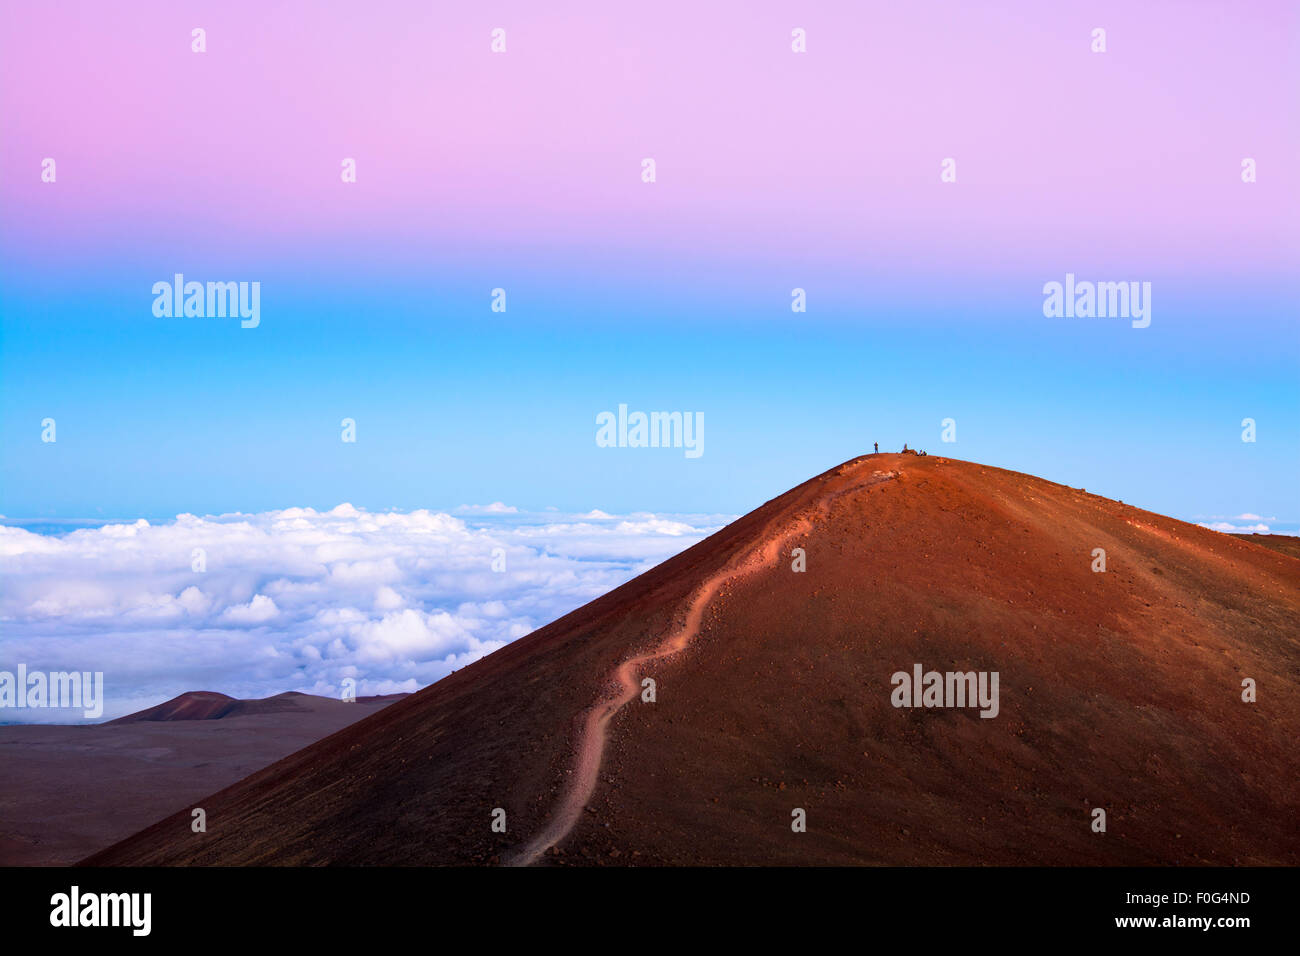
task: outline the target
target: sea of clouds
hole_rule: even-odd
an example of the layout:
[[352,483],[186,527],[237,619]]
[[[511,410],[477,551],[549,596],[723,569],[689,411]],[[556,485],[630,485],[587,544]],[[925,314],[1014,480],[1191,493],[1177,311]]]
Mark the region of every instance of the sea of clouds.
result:
[[[704,538],[731,519],[722,515],[586,514],[528,513],[497,503],[439,512],[369,512],[344,504],[323,513],[309,508],[203,517],[186,514],[164,523],[113,523],[56,534],[36,533],[24,527],[0,526],[0,670],[101,671],[106,675],[104,720],[130,713],[190,690],[211,690],[246,699],[293,690],[338,697],[345,677],[354,678],[358,696],[417,690],[574,609]],[[2,722],[80,722],[80,712],[6,708]],[[196,549],[201,549],[206,570],[194,571]]]

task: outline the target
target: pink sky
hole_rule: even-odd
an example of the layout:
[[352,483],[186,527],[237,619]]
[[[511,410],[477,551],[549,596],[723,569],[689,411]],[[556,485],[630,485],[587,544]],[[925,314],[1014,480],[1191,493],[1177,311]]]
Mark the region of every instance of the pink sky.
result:
[[[1147,269],[1283,271],[1296,254],[1295,122],[1284,91],[1295,87],[1296,7],[1199,3],[818,4],[672,3],[614,9],[595,4],[494,3],[442,9],[431,3],[155,3],[133,3],[131,16],[99,3],[29,5],[4,11],[1,198],[20,220],[16,236],[38,246],[69,233],[128,244],[185,228],[303,242],[409,235],[451,246],[509,235],[514,244],[687,248],[703,256],[725,245],[731,255],[779,256],[796,249],[826,261],[891,258],[916,269],[924,258],[960,272],[984,272],[1026,257]],[[360,181],[339,203],[341,158],[357,158]],[[44,156],[58,161],[58,193],[38,182]],[[654,188],[639,183],[639,161],[649,155],[659,164]],[[1259,183],[1243,186],[1238,171],[1246,155],[1259,163]],[[950,155],[958,162],[958,183],[939,183],[939,162]],[[507,29],[508,53],[490,53],[490,30]],[[791,53],[790,30],[807,29],[808,53]],[[207,29],[207,53],[190,52],[190,29]],[[1107,29],[1107,53],[1090,52],[1090,31]]]

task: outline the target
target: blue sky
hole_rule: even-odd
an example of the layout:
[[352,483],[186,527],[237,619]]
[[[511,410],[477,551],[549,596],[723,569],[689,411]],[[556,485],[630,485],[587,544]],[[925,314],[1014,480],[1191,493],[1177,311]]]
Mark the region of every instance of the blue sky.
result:
[[[1134,330],[1122,319],[1044,320],[1037,286],[916,290],[909,308],[901,282],[883,286],[879,301],[845,283],[810,284],[810,313],[788,313],[788,293],[771,281],[765,310],[750,286],[658,289],[592,282],[583,269],[557,270],[546,277],[509,283],[508,313],[490,312],[488,277],[438,277],[418,283],[378,269],[361,294],[332,279],[263,273],[263,323],[255,330],[221,319],[156,319],[149,313],[151,274],[4,275],[2,514],[11,517],[150,517],[351,503],[370,509],[440,507],[499,500],[532,509],[740,513],[879,441],[885,449],[913,446],[1037,474],[1181,517],[1249,511],[1294,521],[1298,434],[1297,339],[1269,309],[1266,292],[1179,303],[1176,282],[1155,283],[1152,327]],[[703,412],[706,454],[690,461],[677,449],[597,448],[594,416],[623,402],[633,409]],[[40,442],[42,419],[57,420],[58,442]],[[356,444],[339,440],[344,417],[358,421]],[[940,442],[940,421],[957,421],[957,443]],[[1241,442],[1243,417],[1258,421],[1257,442]]]

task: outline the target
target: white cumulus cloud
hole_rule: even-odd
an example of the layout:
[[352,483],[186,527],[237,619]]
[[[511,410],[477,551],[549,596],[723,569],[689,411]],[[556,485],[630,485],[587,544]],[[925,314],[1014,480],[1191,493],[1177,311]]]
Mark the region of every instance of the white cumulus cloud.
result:
[[1210,523],[1201,523],[1200,526],[1225,533],[1269,533],[1270,529],[1269,525],[1261,523],[1252,525],[1235,525],[1225,521],[1217,521]]
[[[186,514],[159,524],[140,520],[50,535],[0,525],[0,669],[104,671],[107,720],[191,690],[213,690],[239,697],[260,697],[291,690],[337,696],[343,677],[354,677],[359,695],[416,690],[582,605],[716,531],[731,516],[526,512],[498,503],[459,509],[464,516],[428,511],[372,513],[345,503],[323,513],[310,508],[202,517]],[[75,714],[12,709],[0,712],[0,722],[74,720]]]

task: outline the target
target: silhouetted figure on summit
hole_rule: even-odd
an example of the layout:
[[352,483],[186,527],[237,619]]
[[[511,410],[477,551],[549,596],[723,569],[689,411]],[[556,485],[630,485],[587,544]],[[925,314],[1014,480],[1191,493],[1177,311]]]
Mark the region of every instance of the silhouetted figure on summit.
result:
[[903,453],[908,453],[908,448],[906,444],[907,443],[905,443],[902,450]]
[[874,442],[876,443],[873,443],[874,447],[874,451],[875,453],[879,453],[879,449],[878,442]]

